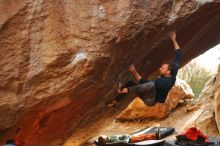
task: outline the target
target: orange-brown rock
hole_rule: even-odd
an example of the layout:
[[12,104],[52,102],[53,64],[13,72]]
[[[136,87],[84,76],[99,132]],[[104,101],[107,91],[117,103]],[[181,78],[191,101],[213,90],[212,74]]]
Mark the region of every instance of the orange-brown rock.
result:
[[176,27],[178,41],[182,49],[183,54],[182,65],[212,47],[219,43],[220,37],[220,17],[220,5],[219,0],[206,0],[200,1],[196,0],[182,1],[159,0],[157,1],[135,0],[123,0],[115,1],[91,0],[0,0],[0,44],[1,48],[0,59],[0,144],[4,143],[5,139],[15,137],[23,141],[27,144],[42,144],[46,145],[59,144],[63,144],[65,140],[79,128],[102,117],[105,111],[98,113],[94,111],[101,106],[103,102],[113,97],[119,81],[123,80],[127,80],[131,78],[126,69],[130,63],[134,63],[140,73],[146,76],[153,75],[162,62],[171,60],[174,54],[171,43],[167,36],[168,29]]
[[175,109],[181,100],[189,99],[193,98],[194,95],[193,95],[191,87],[184,81],[180,79],[177,79],[177,80],[174,87],[171,90],[168,95],[167,99],[165,103],[155,103],[157,104],[153,106],[149,106],[147,105],[139,98],[134,99],[134,101],[128,105],[128,107],[117,116],[117,120],[126,120],[143,119],[154,118],[159,119],[164,118],[174,109]]

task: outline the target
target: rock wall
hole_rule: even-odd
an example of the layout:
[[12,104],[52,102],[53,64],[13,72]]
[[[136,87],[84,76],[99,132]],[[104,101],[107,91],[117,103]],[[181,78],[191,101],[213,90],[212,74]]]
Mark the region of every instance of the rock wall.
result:
[[218,73],[214,76],[213,77],[205,86],[200,96],[200,100],[204,103],[210,103],[210,104],[212,111],[212,115],[215,122],[216,128],[217,126],[219,133],[220,131],[220,102],[219,98],[220,94],[220,87],[219,89],[220,83],[220,67],[219,65]]
[[165,0],[152,1],[140,0],[115,0],[111,1],[95,0],[90,1],[86,0],[40,0],[36,1],[32,0],[0,0],[0,44],[1,48],[0,61],[0,114],[0,143],[3,143],[7,138],[15,137],[23,141],[27,144],[62,144],[67,137],[74,132],[79,125],[88,118],[91,122],[95,119],[89,116],[96,114],[94,110],[107,100],[113,97],[116,88],[119,81],[124,81],[131,78],[126,69],[130,63],[134,63],[137,68],[143,76],[148,76],[155,72],[163,61],[172,59],[173,55],[172,45],[168,39],[167,33],[170,28],[176,27],[178,39],[183,51],[183,58],[182,65],[220,42],[220,29],[218,29],[220,24],[220,5],[218,0],[211,1],[207,0],[200,1],[194,0],[175,1]]
[[219,133],[220,131],[220,67],[219,65],[218,74],[214,77],[213,82],[215,86],[214,95],[214,105],[215,119],[218,129]]
[[193,114],[194,115],[187,119],[187,120],[182,126],[180,130],[183,131],[184,131],[190,127],[195,126],[206,134],[212,137],[218,137],[220,136],[219,131],[219,98],[218,100],[219,93],[218,95],[219,90],[218,85],[219,87],[219,73],[217,73],[213,78],[208,81],[200,94],[198,99],[192,104],[187,107],[186,112],[192,112]]

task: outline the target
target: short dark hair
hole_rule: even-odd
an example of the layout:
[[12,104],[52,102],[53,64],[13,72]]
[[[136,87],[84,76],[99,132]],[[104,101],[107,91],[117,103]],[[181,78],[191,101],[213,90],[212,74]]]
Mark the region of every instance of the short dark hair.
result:
[[170,70],[171,74],[173,73],[174,65],[172,62],[165,62],[162,64],[168,64],[168,70]]
[[173,73],[174,65],[173,63],[170,63],[168,67],[168,68],[171,72],[171,75]]

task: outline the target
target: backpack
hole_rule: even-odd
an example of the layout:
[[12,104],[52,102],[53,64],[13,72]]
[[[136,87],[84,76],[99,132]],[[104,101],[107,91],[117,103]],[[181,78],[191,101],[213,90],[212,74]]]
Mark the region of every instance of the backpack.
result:
[[209,142],[208,137],[195,127],[192,127],[190,128],[185,132],[181,133],[181,134],[176,136],[176,140],[177,139],[175,142],[175,143],[182,146],[210,146],[215,143],[211,142]]

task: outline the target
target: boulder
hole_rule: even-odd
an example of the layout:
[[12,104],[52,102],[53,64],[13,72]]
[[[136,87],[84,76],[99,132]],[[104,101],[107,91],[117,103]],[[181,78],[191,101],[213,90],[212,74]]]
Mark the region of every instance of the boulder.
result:
[[121,120],[125,120],[144,119],[153,118],[157,119],[161,119],[167,117],[167,116],[171,111],[175,109],[180,102],[181,101],[186,99],[190,99],[194,97],[194,95],[191,88],[184,80],[178,79],[177,79],[175,84],[169,93],[165,103],[155,103],[157,104],[153,106],[149,106],[145,104],[144,103],[140,98],[137,98],[129,104],[127,108],[118,115],[116,119],[120,121]]

